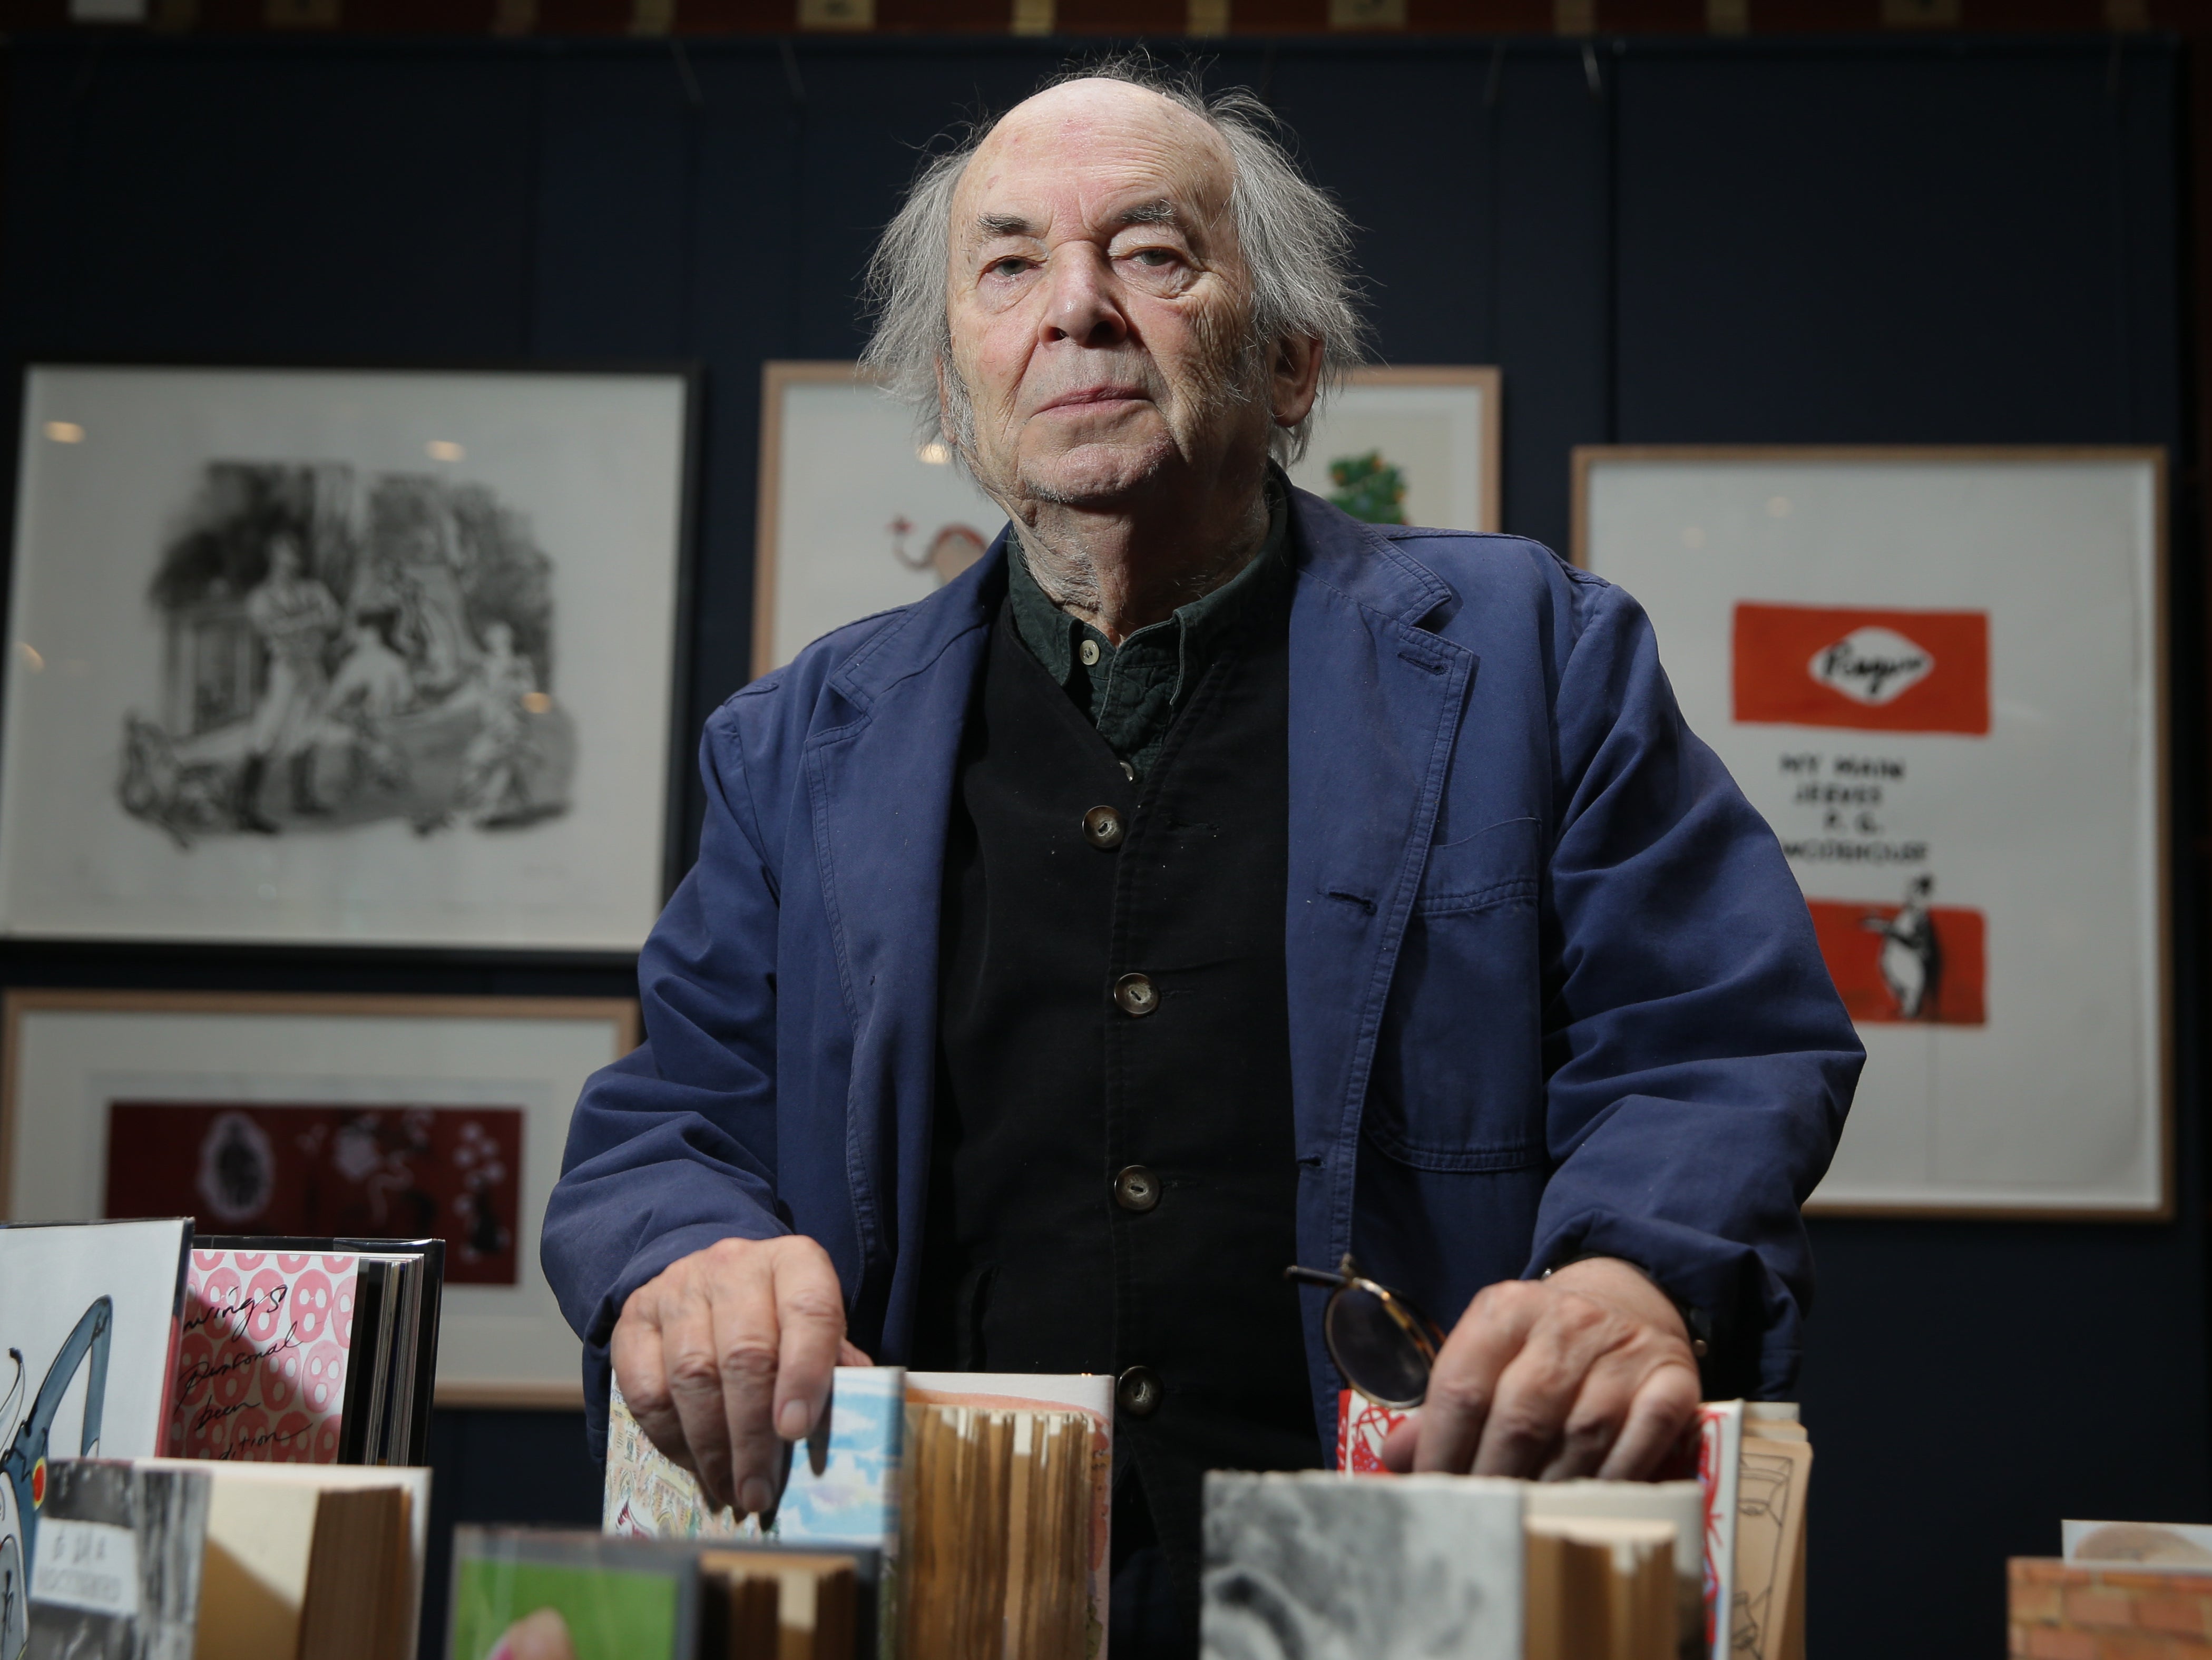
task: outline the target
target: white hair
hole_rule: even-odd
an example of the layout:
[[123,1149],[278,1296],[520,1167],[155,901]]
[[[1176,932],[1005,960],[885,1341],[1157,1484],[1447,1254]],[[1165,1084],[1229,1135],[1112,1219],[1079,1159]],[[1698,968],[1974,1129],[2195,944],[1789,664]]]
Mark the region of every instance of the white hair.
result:
[[[1230,207],[1248,283],[1245,351],[1263,364],[1277,342],[1297,337],[1323,342],[1320,394],[1305,420],[1273,434],[1271,449],[1285,464],[1303,454],[1313,417],[1368,350],[1369,337],[1352,263],[1352,224],[1334,198],[1304,177],[1289,149],[1286,130],[1259,97],[1242,88],[1209,95],[1191,78],[1170,78],[1144,53],[1117,55],[1056,76],[1045,88],[1091,78],[1119,82],[1153,91],[1203,121],[1223,140],[1233,161]],[[964,457],[970,440],[968,392],[952,371],[947,296],[952,199],[967,166],[1001,117],[973,124],[920,166],[903,203],[878,241],[867,267],[864,295],[874,330],[861,362],[895,396],[912,405],[924,435],[942,438]],[[944,369],[944,404],[940,406],[939,366]]]

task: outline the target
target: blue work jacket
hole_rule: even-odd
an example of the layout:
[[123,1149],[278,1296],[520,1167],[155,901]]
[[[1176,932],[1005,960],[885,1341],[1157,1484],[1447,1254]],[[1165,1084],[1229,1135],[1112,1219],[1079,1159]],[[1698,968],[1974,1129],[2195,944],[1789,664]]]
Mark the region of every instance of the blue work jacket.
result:
[[[1793,1381],[1812,1269],[1798,1207],[1827,1166],[1863,1058],[1775,836],[1678,712],[1647,618],[1628,595],[1521,538],[1364,526],[1308,494],[1293,493],[1285,925],[1299,1257],[1330,1268],[1345,1252],[1449,1325],[1483,1286],[1592,1254],[1637,1262],[1712,1333],[1707,1388],[1779,1395]],[[842,1277],[853,1341],[889,1362],[913,1348],[936,1072],[939,892],[961,733],[1006,581],[1004,534],[981,562],[925,600],[839,629],[736,694],[709,719],[702,746],[708,802],[699,855],[641,952],[644,1045],[591,1079],[577,1107],[542,1239],[544,1271],[585,1347],[594,1441],[603,1432],[610,1330],[629,1293],[678,1259],[726,1237],[805,1233],[824,1246]],[[1332,1433],[1338,1387],[1313,1292],[1305,1304],[1308,1364],[1320,1432]]]

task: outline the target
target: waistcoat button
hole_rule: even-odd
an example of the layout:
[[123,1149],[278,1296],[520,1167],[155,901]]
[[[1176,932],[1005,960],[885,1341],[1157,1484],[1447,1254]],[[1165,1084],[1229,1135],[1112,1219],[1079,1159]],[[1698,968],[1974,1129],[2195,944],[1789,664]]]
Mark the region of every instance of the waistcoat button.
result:
[[1099,806],[1089,810],[1084,816],[1082,822],[1085,836],[1096,848],[1109,849],[1118,847],[1125,838],[1126,830],[1125,823],[1118,810],[1109,806]]
[[1161,1200],[1163,1186],[1157,1174],[1143,1165],[1133,1164],[1121,1171],[1115,1178],[1113,1185],[1115,1201],[1121,1208],[1135,1213],[1148,1212],[1156,1207]]
[[1152,1416],[1158,1409],[1164,1395],[1164,1386],[1158,1374],[1148,1366],[1138,1365],[1125,1370],[1117,1379],[1116,1395],[1120,1407],[1133,1416],[1141,1418]]
[[1113,990],[1114,1001],[1126,1014],[1140,1018],[1156,1011],[1158,1002],[1158,994],[1149,977],[1140,972],[1123,975],[1115,982]]

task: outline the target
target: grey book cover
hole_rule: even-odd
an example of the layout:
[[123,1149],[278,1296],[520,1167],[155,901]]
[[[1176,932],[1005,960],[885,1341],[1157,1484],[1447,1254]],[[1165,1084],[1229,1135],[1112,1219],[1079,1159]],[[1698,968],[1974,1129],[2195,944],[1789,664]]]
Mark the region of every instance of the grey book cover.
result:
[[143,1468],[123,1461],[66,1460],[49,1463],[29,1599],[27,1660],[192,1660],[210,1487],[210,1477],[194,1471]]
[[1205,1660],[1521,1660],[1524,1615],[1522,1490],[1517,1482],[1462,1476],[1352,1477],[1326,1471],[1262,1475],[1215,1471],[1206,1476],[1202,1642]]

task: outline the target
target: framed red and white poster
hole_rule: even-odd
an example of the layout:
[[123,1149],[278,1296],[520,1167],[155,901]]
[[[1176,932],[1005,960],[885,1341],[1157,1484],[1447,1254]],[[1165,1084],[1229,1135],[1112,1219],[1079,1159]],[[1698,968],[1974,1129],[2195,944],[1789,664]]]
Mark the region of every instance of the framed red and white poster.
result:
[[1586,447],[1575,452],[1575,559],[1644,604],[1684,714],[1773,827],[1805,895],[1827,965],[1868,1048],[1869,1061],[1835,1161],[1808,1209],[1827,1213],[2156,1219],[2171,1214],[2170,983],[2166,890],[2164,452],[2141,448]]

